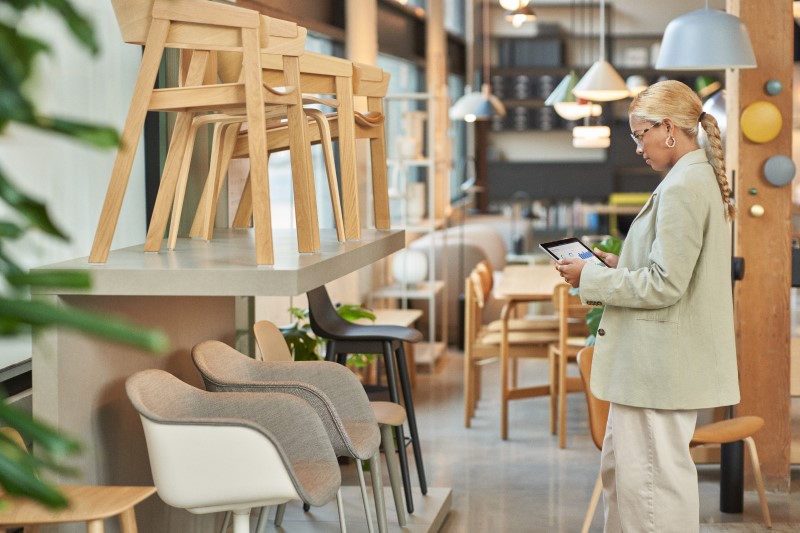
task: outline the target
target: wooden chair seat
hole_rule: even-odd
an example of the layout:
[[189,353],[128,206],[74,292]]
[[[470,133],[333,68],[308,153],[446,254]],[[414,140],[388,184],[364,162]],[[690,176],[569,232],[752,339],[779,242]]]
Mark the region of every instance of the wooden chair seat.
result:
[[702,425],[697,427],[693,435],[690,445],[694,447],[711,444],[721,444],[739,441],[744,439],[752,435],[762,428],[764,424],[764,419],[756,416],[743,416]]
[[0,509],[0,523],[2,528],[15,528],[24,527],[26,532],[38,533],[38,526],[78,522],[87,522],[87,533],[100,533],[104,532],[103,519],[119,516],[121,533],[136,533],[137,529],[134,506],[156,492],[155,486],[79,486],[65,485],[57,487],[70,502],[70,507],[60,510],[54,510],[30,499],[13,497],[3,494],[4,507]]
[[[550,330],[557,331],[558,327],[558,322],[556,317],[544,318],[529,319],[525,318],[511,319],[508,322],[508,327],[510,331],[543,330]],[[502,328],[502,320],[493,320],[486,326],[489,331],[500,332]]]

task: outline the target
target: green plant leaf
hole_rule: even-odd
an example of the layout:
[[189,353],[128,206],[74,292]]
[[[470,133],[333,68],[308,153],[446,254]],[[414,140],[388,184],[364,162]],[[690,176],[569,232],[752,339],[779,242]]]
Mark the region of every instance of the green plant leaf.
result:
[[344,319],[352,322],[362,318],[366,318],[374,322],[376,318],[375,314],[370,310],[359,305],[349,304],[338,306],[337,313]]
[[601,251],[614,254],[618,256],[621,252],[623,241],[613,236],[609,236],[604,239],[599,243],[594,246],[600,249]]
[[62,18],[73,35],[80,43],[92,53],[96,55],[99,51],[99,47],[91,24],[88,19],[77,12],[68,0],[39,0],[44,4],[48,6],[60,14]]
[[49,425],[34,419],[26,412],[19,409],[2,401],[0,405],[0,420],[17,430],[23,437],[31,440],[49,454],[63,456],[77,453],[82,449],[79,442],[63,435]]
[[596,336],[600,321],[604,310],[604,306],[600,307],[594,307],[587,312],[586,319],[586,323],[590,333],[592,336]]
[[16,239],[23,235],[25,230],[15,223],[11,222],[0,221],[0,239]]
[[0,483],[5,491],[10,494],[27,497],[38,501],[52,508],[61,508],[66,507],[68,503],[65,497],[54,487],[43,482],[36,477],[35,473],[24,467],[19,461],[7,456],[0,449]]
[[110,340],[138,347],[156,353],[165,353],[169,346],[169,340],[165,333],[158,330],[141,328],[122,320],[103,315],[96,314],[69,307],[56,307],[42,301],[15,300],[0,297],[0,316],[15,320],[19,322],[36,326],[47,326],[62,325]]
[[33,125],[52,132],[64,134],[100,148],[114,148],[118,146],[120,142],[119,136],[116,130],[111,127],[99,126],[56,117],[52,118],[48,117],[36,116]]
[[39,229],[62,240],[67,241],[67,236],[58,229],[51,220],[44,205],[40,202],[36,201],[19,191],[13,183],[9,181],[0,168],[0,197],[4,200],[29,222],[31,226]]

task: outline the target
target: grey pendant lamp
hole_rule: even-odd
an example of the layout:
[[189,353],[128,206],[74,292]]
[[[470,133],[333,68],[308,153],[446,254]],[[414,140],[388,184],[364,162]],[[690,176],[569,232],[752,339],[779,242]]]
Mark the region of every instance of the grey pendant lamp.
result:
[[494,114],[505,116],[506,112],[504,105],[498,98],[491,93],[491,89],[488,82],[490,62],[489,39],[489,10],[488,1],[482,3],[482,32],[483,42],[482,46],[483,56],[483,82],[480,91],[472,92],[470,86],[466,87],[465,95],[459,98],[449,110],[449,119],[454,120],[463,120],[467,122],[473,122],[477,120],[487,120]]
[[722,11],[708,8],[707,0],[705,8],[693,11],[680,16],[671,21],[665,30],[656,64],[656,69],[671,70],[713,70],[731,68],[755,68],[757,64],[747,29],[738,17]]
[[600,57],[590,68],[573,89],[573,94],[582,99],[597,102],[603,102],[623,99],[630,95],[624,80],[606,59],[605,48],[605,0],[600,0]]

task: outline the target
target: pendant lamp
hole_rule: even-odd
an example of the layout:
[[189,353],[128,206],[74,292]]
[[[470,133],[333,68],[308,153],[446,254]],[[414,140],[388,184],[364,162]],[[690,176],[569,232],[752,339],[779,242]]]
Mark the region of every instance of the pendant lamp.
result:
[[511,22],[513,27],[518,28],[527,22],[531,22],[536,20],[537,16],[531,7],[527,5],[521,5],[515,9],[505,11],[505,19]]
[[554,107],[555,111],[558,115],[566,120],[571,121],[579,120],[588,116],[600,116],[602,113],[602,107],[598,104],[594,104],[590,102],[580,101],[572,92],[578,81],[577,75],[574,70],[566,75],[544,102],[545,105]]
[[448,117],[452,120],[463,120],[467,122],[474,122],[478,120],[488,120],[493,113],[504,117],[506,113],[504,105],[498,98],[491,93],[491,89],[488,82],[490,61],[489,52],[489,9],[488,0],[482,4],[482,11],[483,61],[483,81],[480,92],[473,92],[469,86],[466,87],[465,95],[459,98],[450,109]]
[[611,64],[605,60],[605,0],[600,0],[600,57],[590,68],[573,89],[573,93],[579,98],[590,101],[601,102],[623,99],[630,95],[624,80],[617,72]]
[[608,148],[610,145],[610,130],[609,126],[590,125],[585,126],[576,126],[573,130],[573,147],[578,148]]
[[732,68],[755,68],[757,64],[747,29],[738,17],[722,11],[708,8],[707,0],[705,8],[687,13],[676,18],[667,25],[662,41],[656,65],[656,69],[671,70],[710,70]]

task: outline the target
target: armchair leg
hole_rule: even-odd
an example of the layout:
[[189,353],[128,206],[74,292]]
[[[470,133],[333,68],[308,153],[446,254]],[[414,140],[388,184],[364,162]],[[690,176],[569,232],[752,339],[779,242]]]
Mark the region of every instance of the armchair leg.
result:
[[340,530],[341,533],[346,533],[346,527],[344,509],[343,501],[341,491],[341,487],[337,492],[336,498],[338,514],[339,518]]
[[374,456],[369,461],[372,486],[376,511],[379,533],[388,533],[388,524],[382,480],[381,462],[379,449]]
[[256,527],[256,533],[265,533],[268,525],[270,508],[269,506],[264,506],[260,508],[259,515]]
[[220,531],[220,533],[227,533],[231,520],[232,516],[232,512],[230,511],[226,511],[224,517],[223,522]]
[[274,521],[276,528],[281,526],[283,519],[285,515],[286,507],[286,503],[279,505],[276,510],[276,515]]
[[407,522],[405,510],[403,506],[403,498],[401,486],[400,471],[398,462],[397,451],[395,444],[392,426],[384,424],[380,426],[381,436],[381,440],[387,465],[392,492],[397,514],[398,523],[401,527],[405,527]]
[[367,522],[367,526],[369,533],[374,533],[374,530],[371,516],[369,499],[368,497],[363,470],[363,462],[359,459],[355,459],[356,466],[361,492],[363,504]]
[[233,511],[233,519],[234,533],[250,533],[250,509],[248,508],[246,509],[238,509]]

